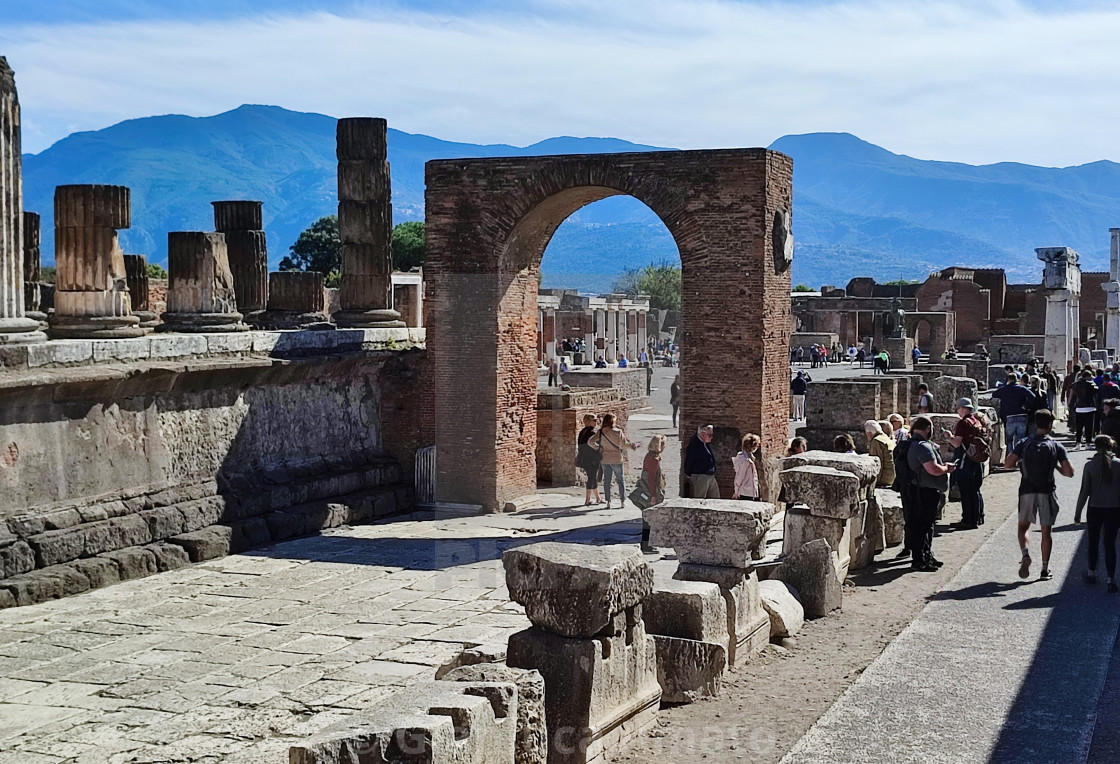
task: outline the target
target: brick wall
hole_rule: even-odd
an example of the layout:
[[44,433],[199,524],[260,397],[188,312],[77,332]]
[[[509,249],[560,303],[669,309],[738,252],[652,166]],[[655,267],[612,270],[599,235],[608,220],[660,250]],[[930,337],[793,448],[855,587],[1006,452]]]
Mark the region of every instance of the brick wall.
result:
[[[681,432],[690,432],[707,420],[733,433],[760,432],[765,455],[781,455],[786,440],[788,403],[789,269],[776,263],[773,240],[776,211],[792,209],[792,160],[773,151],[752,149],[582,156],[433,161],[426,166],[427,270],[431,311],[427,344],[433,356],[439,497],[448,500],[477,502],[493,508],[536,487],[536,279],[542,254],[557,226],[574,211],[596,200],[621,193],[640,199],[664,220],[680,251],[684,294],[681,343],[685,350],[680,379],[688,402],[680,420]],[[721,459],[720,483],[730,492],[732,476],[729,463]],[[719,358],[720,364],[697,363],[688,359]],[[463,396],[463,379],[470,380],[470,395]]]
[[612,413],[616,418],[616,426],[625,430],[630,411],[626,401],[621,399],[617,390],[607,388],[599,390],[582,390],[570,392],[543,392],[538,395],[536,464],[538,480],[543,483],[559,486],[583,484],[583,473],[573,465],[577,447],[577,440],[584,416],[588,414],[597,415]]

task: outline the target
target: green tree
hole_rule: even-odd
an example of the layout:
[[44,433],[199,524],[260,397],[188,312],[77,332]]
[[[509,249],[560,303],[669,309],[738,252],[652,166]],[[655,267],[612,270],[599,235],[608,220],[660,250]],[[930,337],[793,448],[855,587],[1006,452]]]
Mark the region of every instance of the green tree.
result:
[[337,214],[320,218],[300,234],[295,244],[290,247],[290,255],[283,258],[279,265],[281,270],[317,271],[323,274],[326,283],[337,282],[341,270],[342,253]]
[[168,279],[168,272],[160,265],[153,263],[147,263],[147,274],[150,279],[161,279],[163,280]]
[[403,271],[422,266],[425,258],[425,224],[421,221],[406,221],[395,226],[392,233],[392,252],[394,269]]
[[816,291],[809,286],[804,284],[798,284],[792,288],[792,292],[811,292]]
[[617,292],[632,295],[644,294],[650,296],[650,307],[656,309],[679,310],[681,306],[682,284],[681,268],[665,261],[655,264],[651,264],[639,269],[626,270],[616,281],[613,289]]

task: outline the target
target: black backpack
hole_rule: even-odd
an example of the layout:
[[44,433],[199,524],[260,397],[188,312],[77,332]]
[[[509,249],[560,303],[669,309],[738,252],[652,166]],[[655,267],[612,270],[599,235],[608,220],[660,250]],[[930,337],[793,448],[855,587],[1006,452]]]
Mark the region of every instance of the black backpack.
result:
[[1029,477],[1033,483],[1045,484],[1052,479],[1052,474],[1057,464],[1057,451],[1054,441],[1049,438],[1041,438],[1036,436],[1028,439],[1023,446],[1023,452],[1021,461],[1024,475]]
[[918,476],[910,467],[908,459],[908,453],[914,442],[909,439],[898,441],[893,451],[893,460],[895,468],[895,479],[894,488],[901,492],[907,487],[917,484]]

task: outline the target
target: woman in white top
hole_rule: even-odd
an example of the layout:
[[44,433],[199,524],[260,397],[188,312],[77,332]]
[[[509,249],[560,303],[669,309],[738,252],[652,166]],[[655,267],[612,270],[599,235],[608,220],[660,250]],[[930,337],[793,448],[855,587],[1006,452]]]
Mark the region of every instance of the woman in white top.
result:
[[611,507],[612,482],[617,482],[619,493],[619,508],[624,505],[626,494],[624,480],[624,464],[629,450],[637,450],[638,444],[628,440],[624,432],[615,427],[615,415],[605,414],[599,432],[589,440],[590,447],[600,450],[604,481],[604,489],[607,508]]
[[732,460],[735,472],[733,499],[750,500],[758,500],[760,496],[757,461],[760,444],[760,437],[754,434],[748,434],[742,438],[742,449]]

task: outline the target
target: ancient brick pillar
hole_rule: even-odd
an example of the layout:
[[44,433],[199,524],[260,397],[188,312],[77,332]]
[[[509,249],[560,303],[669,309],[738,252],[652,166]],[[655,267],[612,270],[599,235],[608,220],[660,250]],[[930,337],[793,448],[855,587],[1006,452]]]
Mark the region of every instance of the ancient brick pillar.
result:
[[333,327],[326,313],[326,304],[322,273],[317,272],[285,271],[269,273],[269,292],[268,309],[259,315],[255,325],[268,329],[327,329]]
[[23,266],[25,315],[29,318],[38,321],[41,327],[45,328],[47,316],[42,310],[41,267],[41,234],[39,213],[24,211],[23,216]]
[[350,118],[338,120],[337,135],[339,229],[342,246],[342,267],[340,293],[341,310],[333,317],[340,326],[383,327],[401,327],[400,314],[391,308],[391,256],[392,214],[389,164],[387,160],[387,122],[379,118]]
[[121,338],[142,336],[138,318],[132,314],[130,297],[127,287],[123,253],[119,245],[117,230],[130,227],[130,192],[127,187],[103,185],[71,185],[57,187],[55,194],[55,248],[56,270],[55,312],[50,321],[50,333],[55,338]]
[[20,112],[13,71],[9,67],[5,58],[0,57],[0,344],[44,341],[47,337],[39,331],[39,322],[25,315],[25,304],[23,265],[23,237]]
[[133,309],[133,314],[139,318],[141,327],[147,329],[152,329],[158,324],[159,318],[157,314],[151,310],[149,299],[149,278],[146,257],[142,255],[130,254],[124,255],[127,284]]
[[238,311],[244,314],[247,322],[253,323],[257,312],[265,310],[268,302],[269,290],[268,261],[266,240],[262,218],[262,203],[258,201],[222,201],[213,203],[216,232],[225,233],[228,259],[236,295]]
[[243,331],[248,328],[242,321],[243,316],[237,310],[233,280],[228,261],[225,238],[222,233],[198,232],[170,232],[168,236],[169,268],[169,285],[166,312],[162,315],[165,330],[190,332],[226,332]]

